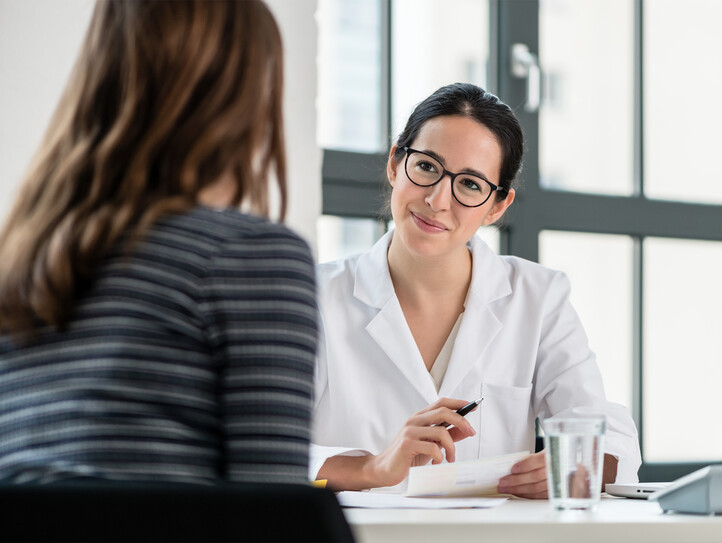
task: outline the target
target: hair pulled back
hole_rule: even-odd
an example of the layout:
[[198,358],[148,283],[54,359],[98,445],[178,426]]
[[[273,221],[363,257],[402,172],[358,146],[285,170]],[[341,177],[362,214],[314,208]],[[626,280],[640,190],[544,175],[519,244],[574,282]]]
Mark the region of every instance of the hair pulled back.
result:
[[412,147],[421,129],[427,121],[440,116],[464,116],[475,120],[486,127],[495,135],[502,150],[502,160],[499,183],[504,190],[497,193],[499,198],[505,198],[510,189],[514,187],[521,169],[524,149],[524,139],[521,127],[511,108],[494,95],[475,85],[467,83],[455,83],[440,88],[416,106],[409,118],[404,129],[397,139],[394,158],[399,161],[404,153],[404,146]]

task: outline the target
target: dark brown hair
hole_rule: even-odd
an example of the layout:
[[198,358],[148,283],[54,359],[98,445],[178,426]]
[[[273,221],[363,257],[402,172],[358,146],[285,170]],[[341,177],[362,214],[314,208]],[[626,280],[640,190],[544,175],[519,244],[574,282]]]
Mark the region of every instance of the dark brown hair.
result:
[[517,177],[521,170],[524,148],[524,138],[520,124],[510,107],[494,95],[475,85],[467,83],[455,83],[440,88],[417,105],[408,120],[405,128],[398,138],[394,160],[398,161],[404,156],[404,146],[412,147],[414,141],[425,123],[434,117],[455,115],[472,118],[487,128],[495,135],[502,150],[502,160],[499,183],[504,190],[497,193],[497,198],[502,199],[506,197],[510,189],[514,187]]
[[62,325],[68,318],[75,298],[99,260],[122,238],[137,239],[163,214],[184,212],[196,205],[200,191],[228,175],[236,182],[232,205],[248,204],[255,212],[268,217],[268,178],[275,173],[280,193],[280,218],[286,214],[285,158],[282,122],[282,48],[279,30],[268,8],[259,0],[152,0],[101,0],[97,3],[81,52],[42,143],[21,186],[20,193],[0,235],[0,332],[21,334],[32,331],[39,323]]

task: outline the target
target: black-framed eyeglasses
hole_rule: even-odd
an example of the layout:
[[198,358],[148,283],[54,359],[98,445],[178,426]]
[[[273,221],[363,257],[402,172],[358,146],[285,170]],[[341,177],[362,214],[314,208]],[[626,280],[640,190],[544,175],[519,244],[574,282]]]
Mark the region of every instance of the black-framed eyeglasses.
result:
[[506,190],[502,187],[497,185],[478,175],[466,173],[455,173],[448,171],[440,161],[427,153],[406,146],[402,148],[406,152],[405,171],[407,176],[411,182],[418,186],[427,187],[435,185],[448,175],[450,179],[452,194],[458,203],[466,207],[478,207],[484,204],[494,192]]

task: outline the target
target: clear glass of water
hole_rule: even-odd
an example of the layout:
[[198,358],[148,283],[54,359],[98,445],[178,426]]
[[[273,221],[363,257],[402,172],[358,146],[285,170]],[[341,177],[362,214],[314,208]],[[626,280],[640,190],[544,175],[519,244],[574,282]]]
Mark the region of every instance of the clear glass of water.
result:
[[595,509],[600,499],[603,464],[603,449],[606,422],[602,416],[592,418],[548,418],[541,423],[544,431],[545,454],[549,499],[553,507],[558,510],[578,509],[583,510]]

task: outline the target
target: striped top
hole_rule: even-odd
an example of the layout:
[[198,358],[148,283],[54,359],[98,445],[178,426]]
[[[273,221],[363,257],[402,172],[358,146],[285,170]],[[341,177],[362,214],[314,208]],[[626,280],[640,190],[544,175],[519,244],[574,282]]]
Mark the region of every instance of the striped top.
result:
[[183,215],[169,216],[159,221],[129,254],[119,250],[105,258],[77,303],[70,324],[62,333],[44,329],[32,343],[18,346],[0,337],[0,480],[7,482],[43,482],[82,477],[134,481],[163,481],[209,483],[220,479],[257,482],[308,482],[308,455],[317,323],[313,261],[307,245],[285,227],[232,210],[219,211],[198,207]]

